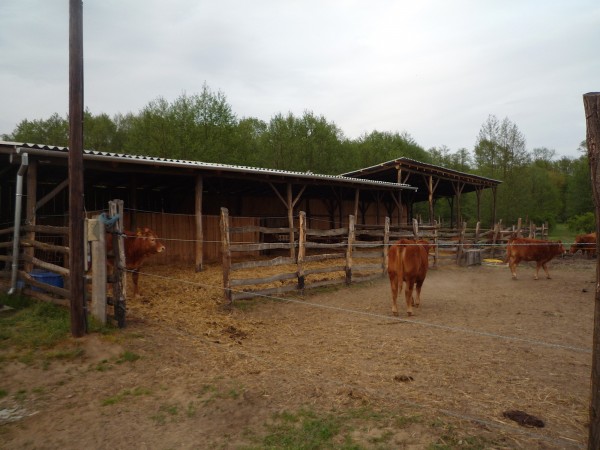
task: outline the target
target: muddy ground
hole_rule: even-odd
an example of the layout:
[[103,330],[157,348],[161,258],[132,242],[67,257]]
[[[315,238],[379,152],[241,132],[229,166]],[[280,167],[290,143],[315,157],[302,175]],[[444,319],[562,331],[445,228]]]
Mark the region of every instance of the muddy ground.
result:
[[[0,449],[88,448],[127,449],[263,448],[278,414],[304,411],[324,418],[328,414],[344,418],[344,432],[333,443],[351,442],[364,448],[448,448],[507,448],[542,449],[579,448],[586,445],[589,398],[596,263],[581,257],[552,261],[550,279],[533,280],[534,268],[522,263],[515,282],[505,265],[459,266],[446,265],[430,270],[422,292],[422,304],[413,317],[391,317],[389,282],[385,279],[280,299],[258,299],[239,302],[231,311],[222,305],[218,266],[197,274],[190,268],[149,267],[141,278],[142,298],[128,303],[128,327],[105,334],[93,334],[64,344],[82,348],[77,358],[24,361],[4,360],[0,369]],[[523,427],[502,415],[506,410],[522,410],[544,421],[544,428]]]

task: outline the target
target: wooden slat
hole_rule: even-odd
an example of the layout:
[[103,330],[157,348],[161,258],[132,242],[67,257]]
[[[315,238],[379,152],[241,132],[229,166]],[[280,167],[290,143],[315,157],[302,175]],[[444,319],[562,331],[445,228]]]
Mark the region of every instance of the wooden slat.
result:
[[46,251],[51,251],[66,254],[70,253],[69,247],[54,245],[48,244],[43,242],[27,239],[21,239],[19,243],[23,246],[29,246],[38,249]]
[[306,232],[307,236],[331,237],[336,236],[345,236],[348,232],[348,228],[338,228],[336,229],[327,230],[311,229],[307,229]]
[[286,285],[262,290],[243,292],[237,292],[232,294],[232,301],[250,298],[259,296],[263,297],[273,295],[283,294],[288,292],[297,290],[297,286],[294,284],[292,285]]
[[239,226],[237,227],[230,227],[230,233],[234,234],[235,233],[252,233],[273,234],[286,234],[290,232],[289,227],[285,228],[271,228],[259,226]]
[[51,234],[65,235],[69,235],[69,228],[67,227],[48,226],[44,225],[23,225],[22,229],[29,232],[35,232]]
[[9,234],[14,233],[14,227],[10,227],[8,228],[0,229],[0,235]]
[[347,244],[343,242],[334,244],[326,244],[322,243],[310,242],[306,241],[306,248],[324,248],[322,249],[331,248],[344,248],[348,245]]
[[280,249],[288,249],[292,246],[288,243],[264,243],[260,244],[246,244],[230,245],[230,252],[245,252],[265,250]]
[[38,291],[34,291],[30,289],[26,288],[22,290],[23,294],[29,297],[35,298],[39,300],[52,303],[61,306],[67,307],[70,305],[70,301],[66,299],[61,299],[49,296]]
[[292,273],[287,273],[279,274],[268,277],[248,279],[230,279],[230,286],[239,286],[259,284],[265,284],[278,281],[282,281],[297,278],[297,273],[296,272]]
[[374,251],[356,251],[356,249],[353,253],[354,258],[382,258],[383,256],[383,252],[382,250]]
[[326,280],[310,283],[305,284],[305,289],[310,289],[333,285],[344,284],[345,282],[345,277],[343,278]]
[[58,295],[67,299],[71,296],[69,290],[48,284],[37,280],[25,271],[18,270],[19,278],[23,280],[29,284],[33,286],[44,290],[53,294]]
[[278,257],[268,260],[248,261],[240,262],[231,264],[231,270],[237,270],[253,268],[264,267],[269,267],[281,265],[288,265],[295,264],[295,262],[292,258],[288,257]]
[[69,269],[50,263],[42,261],[37,258],[26,255],[22,255],[22,259],[33,264],[34,266],[42,268],[61,275],[69,276]]
[[337,272],[341,271],[341,272],[345,271],[346,266],[332,266],[330,267],[319,268],[311,269],[305,269],[304,273],[305,273],[306,276],[314,274]]
[[345,253],[332,253],[306,256],[304,260],[306,262],[314,262],[327,260],[332,259],[344,259],[345,257]]
[[382,268],[381,264],[361,264],[359,265],[355,265],[353,268],[354,272],[367,271],[376,270],[381,272]]

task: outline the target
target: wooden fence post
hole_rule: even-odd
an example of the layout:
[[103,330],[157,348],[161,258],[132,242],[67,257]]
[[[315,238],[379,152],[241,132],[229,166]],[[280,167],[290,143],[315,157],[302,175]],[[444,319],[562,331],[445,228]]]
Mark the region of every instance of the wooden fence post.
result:
[[463,221],[462,226],[459,234],[459,238],[457,246],[457,251],[456,262],[459,263],[464,252],[465,236],[467,223]]
[[[591,396],[589,412],[589,426],[588,449],[592,450],[600,448],[600,288],[597,284],[600,280],[600,241],[596,245],[597,252],[595,306],[591,382]],[[595,209],[596,219],[596,232],[600,233],[600,197],[600,92],[590,92],[583,96],[586,124],[586,138]]]
[[495,257],[496,249],[496,244],[498,240],[498,236],[500,235],[500,223],[499,223],[494,224],[492,239],[491,255],[491,259]]
[[222,252],[223,278],[223,289],[224,297],[228,304],[232,304],[232,295],[230,287],[231,256],[230,243],[228,208],[221,207],[221,225],[220,223],[221,230]]
[[106,310],[106,278],[107,280],[106,258],[105,225],[97,217],[94,219],[88,219],[87,235],[91,245],[92,271],[92,287],[91,310],[91,315],[104,325],[107,323]]
[[416,241],[419,237],[419,224],[417,220],[415,219],[413,219],[412,223],[413,225],[413,230],[414,238]]
[[303,211],[299,211],[299,227],[298,246],[299,244],[297,261],[298,273],[298,290],[300,290],[301,294],[304,294],[305,283],[304,266],[304,261],[306,250],[306,213]]
[[113,226],[114,234],[113,233],[114,272],[115,278],[113,284],[113,302],[114,316],[119,327],[125,327],[126,301],[126,262],[125,258],[123,225],[124,221],[124,209],[122,200],[114,200],[109,202],[109,218],[118,217]]
[[352,268],[353,260],[352,255],[353,247],[355,239],[355,217],[352,215],[349,216],[348,231],[348,242],[346,256],[345,281],[347,285],[351,285],[352,273]]
[[383,265],[382,263],[383,276],[387,275],[388,261],[389,252],[390,236],[390,218],[386,216],[384,224],[384,231],[383,246],[384,244],[383,253]]

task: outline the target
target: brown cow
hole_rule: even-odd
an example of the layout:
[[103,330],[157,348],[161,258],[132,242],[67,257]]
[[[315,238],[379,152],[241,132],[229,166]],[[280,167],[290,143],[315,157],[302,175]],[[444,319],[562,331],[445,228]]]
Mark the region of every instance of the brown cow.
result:
[[582,250],[582,256],[587,254],[588,258],[595,256],[596,252],[596,232],[587,234],[581,234],[576,236],[575,241],[572,245],[570,249],[570,254],[575,254],[578,250]]
[[516,268],[520,261],[536,261],[536,268],[535,279],[537,280],[540,267],[543,268],[548,279],[551,279],[546,264],[556,256],[562,255],[566,252],[561,241],[548,241],[530,238],[513,238],[508,241],[507,248],[507,259],[512,275],[512,279],[517,279]]
[[[159,240],[155,232],[146,226],[142,228],[138,228],[136,232],[129,231],[125,231],[124,236],[126,269],[132,272],[132,277],[134,288],[134,298],[138,296],[139,291],[138,286],[139,270],[145,259],[157,253],[161,253],[165,250],[165,246]],[[107,253],[111,253],[113,247],[112,234],[107,234]],[[113,264],[109,259],[109,264]]]
[[[412,306],[419,307],[420,303],[420,296],[421,288],[426,276],[428,268],[428,264],[429,242],[424,240],[414,240],[402,239],[391,246],[388,255],[388,274],[390,281],[392,293],[392,314],[398,316],[397,301],[398,293],[402,291],[403,282],[406,282],[405,295],[408,316],[413,315]],[[416,299],[413,299],[413,288],[416,283]]]

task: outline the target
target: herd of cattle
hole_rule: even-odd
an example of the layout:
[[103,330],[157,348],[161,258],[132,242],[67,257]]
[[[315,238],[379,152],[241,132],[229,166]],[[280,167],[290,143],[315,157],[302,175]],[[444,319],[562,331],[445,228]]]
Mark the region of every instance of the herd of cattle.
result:
[[[410,317],[413,313],[413,307],[418,308],[420,304],[420,297],[421,289],[427,274],[429,264],[428,259],[431,244],[425,240],[416,240],[402,239],[391,246],[388,253],[388,274],[391,286],[392,296],[392,314],[398,316],[397,298],[405,283],[405,297],[407,313]],[[521,261],[536,261],[535,279],[538,279],[539,269],[543,268],[547,278],[551,278],[547,268],[547,263],[555,257],[566,253],[561,241],[556,242],[529,238],[522,238],[514,237],[508,240],[506,257],[513,279],[517,279],[516,268]],[[125,232],[125,254],[127,270],[132,272],[132,276],[134,287],[134,297],[138,296],[139,290],[138,281],[140,268],[146,258],[164,251],[165,247],[154,231],[149,228],[138,228],[136,232]],[[574,254],[581,250],[582,254],[592,257],[596,255],[596,233],[577,235],[569,253]],[[107,240],[107,244],[109,255],[113,246],[112,237],[109,233]],[[413,299],[413,291],[417,292]]]
[[[405,293],[406,306],[408,317],[413,314],[413,307],[418,308],[420,304],[420,294],[428,269],[428,255],[430,247],[430,242],[423,240],[409,240],[403,239],[393,244],[389,251],[388,272],[392,295],[392,314],[398,316],[397,296],[406,282]],[[538,279],[539,269],[543,268],[547,278],[551,278],[546,264],[555,257],[566,253],[561,241],[550,241],[528,238],[512,237],[507,243],[505,260],[508,264],[513,279],[517,279],[516,268],[521,261],[536,261],[535,279]],[[573,255],[580,250],[589,257],[596,256],[596,232],[577,236],[569,251]],[[413,299],[413,289],[416,284],[416,295]]]

